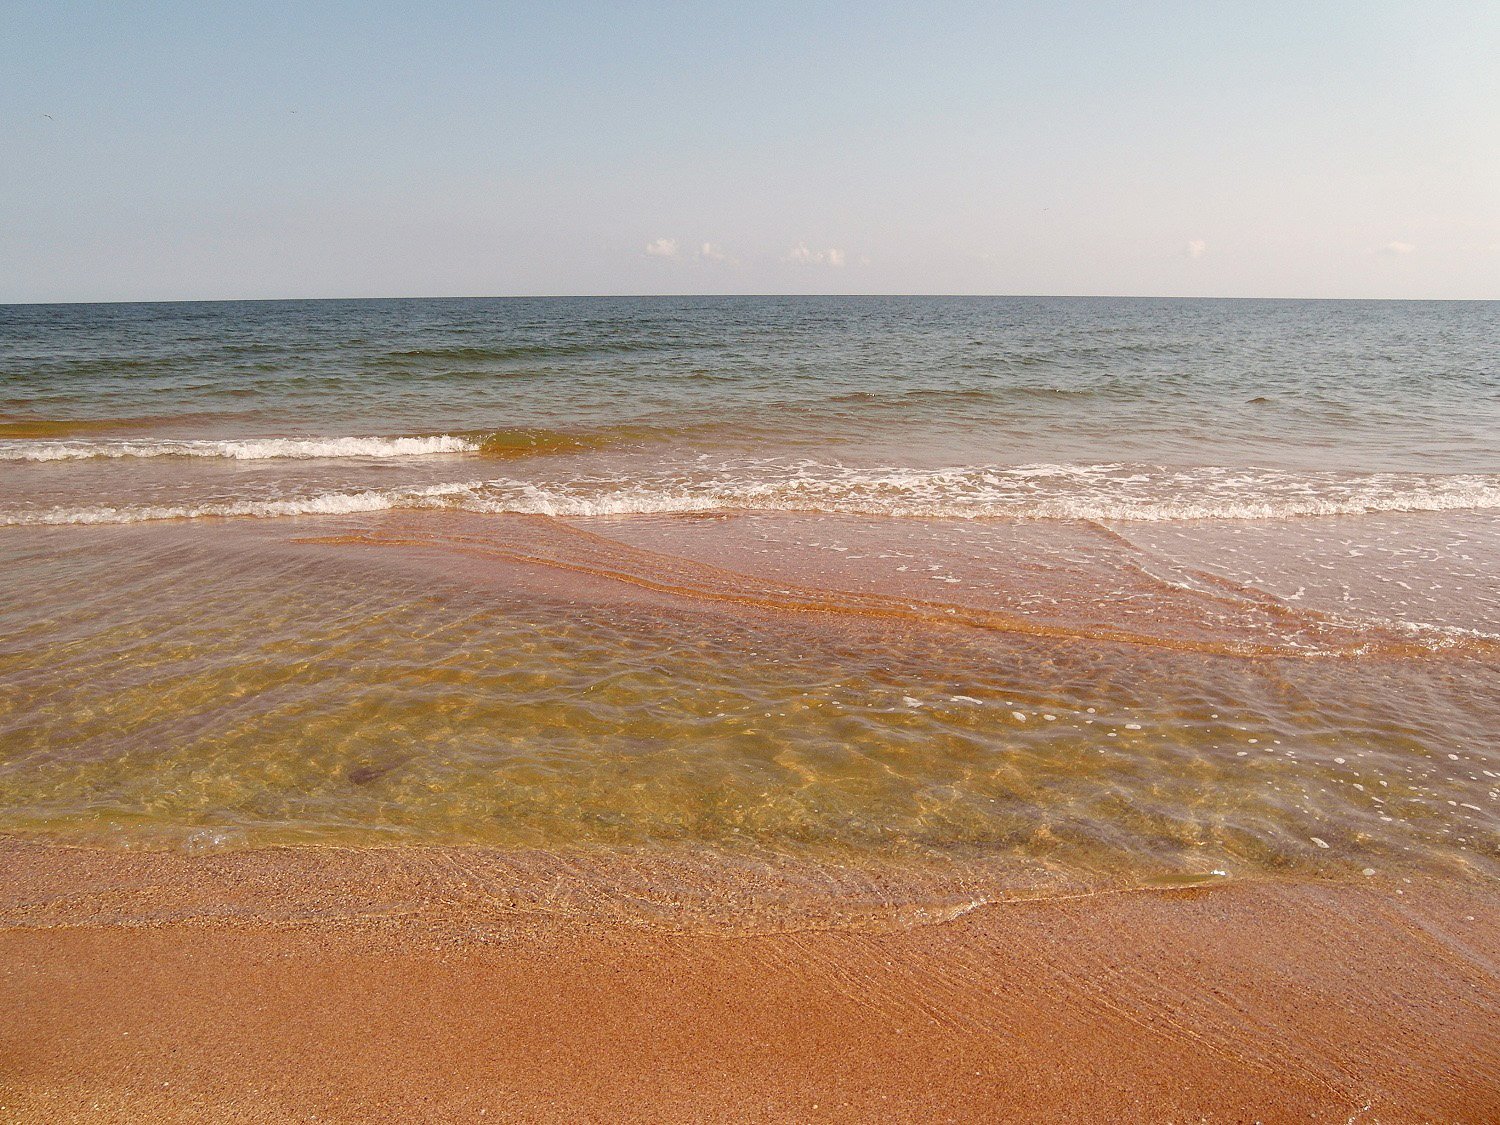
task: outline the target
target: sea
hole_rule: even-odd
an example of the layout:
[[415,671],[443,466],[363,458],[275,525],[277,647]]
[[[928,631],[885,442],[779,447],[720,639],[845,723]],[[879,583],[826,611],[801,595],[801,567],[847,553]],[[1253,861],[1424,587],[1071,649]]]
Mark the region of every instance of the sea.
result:
[[558,871],[591,872],[567,907],[685,925],[905,923],[1008,899],[1256,879],[1495,880],[1500,853],[1500,303],[943,297],[620,297],[0,306],[0,836],[69,848],[189,851],[385,849],[393,856],[487,855],[552,909]]

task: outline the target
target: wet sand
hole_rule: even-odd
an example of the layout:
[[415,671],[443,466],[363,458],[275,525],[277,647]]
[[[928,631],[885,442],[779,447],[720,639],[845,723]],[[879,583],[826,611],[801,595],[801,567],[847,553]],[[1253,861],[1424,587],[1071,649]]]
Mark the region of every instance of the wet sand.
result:
[[[224,847],[235,833],[178,832],[174,850],[138,851],[152,817],[127,804],[112,847],[64,847],[0,838],[0,1122],[726,1121],[1485,1122],[1500,1120],[1500,896],[1485,878],[1484,809],[1444,817],[1465,835],[1436,862],[1392,845],[1362,879],[1374,820],[1334,816],[1308,822],[1343,826],[1333,845],[1284,832],[1323,867],[1271,849],[1210,887],[1099,891],[1131,870],[1204,872],[1216,862],[1204,848],[1187,864],[1060,865],[1058,832],[1080,814],[1037,819],[1012,849],[952,847],[927,866],[856,844],[763,862],[764,851],[724,854],[702,832],[663,850],[607,846],[601,834],[548,832],[549,845]],[[1056,680],[1086,693],[1029,705],[1092,724],[1089,699],[1121,699],[1116,720],[1173,684],[1239,683],[1240,659],[1273,661],[1326,710],[1344,694],[1390,693],[1397,671],[1430,671],[1431,697],[1486,668],[1481,653],[1379,651],[1378,664],[1354,663],[1338,624],[1299,610],[1270,621],[1259,601],[1171,582],[1125,641],[1065,585],[1045,621],[1004,602],[1002,588],[915,598],[924,582],[859,571],[838,590],[807,587],[796,569],[742,575],[694,538],[705,523],[629,527],[632,544],[538,519],[507,521],[515,536],[469,537],[465,520],[385,520],[380,535],[299,535],[290,550],[346,567],[364,584],[377,556],[384,573],[417,575],[439,611],[450,598],[468,615],[508,590],[560,605],[606,605],[637,622],[687,604],[703,623],[815,621],[817,639],[848,623],[847,651],[902,653],[918,662],[973,635],[992,664],[1021,643],[1116,647]],[[1298,765],[1259,727],[1185,765],[1186,793],[1219,792],[1237,774],[1203,768],[1255,754],[1274,793]],[[1489,699],[1480,680],[1458,694],[1464,762],[1445,752],[1417,782],[1485,785]],[[316,780],[335,810],[400,772],[401,758],[341,756]],[[261,777],[268,726],[258,711],[241,759],[226,758],[227,741],[184,742],[225,777]],[[1052,765],[1094,761],[1037,747],[1015,804],[1034,814],[1065,795]],[[1012,683],[1052,674],[1055,658],[1015,648]],[[321,745],[292,713],[283,761],[301,762]],[[1177,773],[1153,766],[1125,790],[1149,805]],[[99,744],[117,756],[130,708],[98,717]],[[157,792],[165,740],[150,728],[136,745]],[[1297,752],[1343,765],[1344,744],[1304,739]],[[1232,828],[1272,801],[1192,820]],[[1318,661],[1305,661],[1287,641],[1318,641]],[[58,681],[57,666],[40,659],[24,674]],[[1376,746],[1379,730],[1362,730],[1350,757]],[[1410,779],[1407,742],[1387,771]],[[930,738],[917,777],[937,777]],[[455,637],[446,652],[496,654]],[[213,715],[231,695],[208,680]],[[742,679],[737,642],[720,662]],[[57,715],[88,712],[64,695]],[[159,673],[132,690],[161,693]],[[1209,699],[1259,698],[1210,688]],[[952,681],[984,694],[979,675]],[[215,788],[227,809],[244,794]],[[222,622],[194,606],[182,618]],[[424,651],[404,666],[438,666]],[[90,682],[71,667],[61,683]]]
[[[1489,887],[1400,883],[1249,882],[1210,889],[1130,892],[982,907],[948,922],[880,931],[831,929],[773,933],[695,932],[523,909],[490,912],[392,909],[400,881],[366,880],[338,898],[297,853],[159,858],[24,846],[9,848],[0,894],[0,1118],[7,1121],[908,1120],[1482,1122],[1500,1118],[1500,905]],[[215,910],[194,909],[194,882]]]

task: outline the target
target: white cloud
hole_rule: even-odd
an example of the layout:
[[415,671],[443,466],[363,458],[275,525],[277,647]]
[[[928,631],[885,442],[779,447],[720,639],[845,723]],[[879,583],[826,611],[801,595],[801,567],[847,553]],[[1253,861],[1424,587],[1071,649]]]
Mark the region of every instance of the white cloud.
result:
[[721,245],[706,241],[701,244],[698,252],[701,259],[723,263],[731,260]]
[[1187,244],[1185,251],[1186,255],[1192,259],[1197,259],[1202,257],[1207,251],[1208,247],[1206,241],[1202,239],[1192,239]]
[[677,257],[679,245],[676,239],[663,237],[646,244],[645,253],[649,256],[668,258]]
[[825,250],[811,250],[805,242],[797,245],[788,252],[785,260],[799,264],[837,268],[842,267],[846,260],[844,251],[836,248],[829,248]]
[[1381,252],[1390,255],[1404,255],[1412,253],[1416,250],[1416,245],[1401,241],[1392,241],[1384,246]]

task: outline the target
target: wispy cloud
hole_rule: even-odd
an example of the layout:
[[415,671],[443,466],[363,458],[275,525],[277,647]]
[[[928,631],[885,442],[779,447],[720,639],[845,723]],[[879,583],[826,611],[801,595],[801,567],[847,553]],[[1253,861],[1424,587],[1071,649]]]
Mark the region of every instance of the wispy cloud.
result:
[[1187,244],[1185,250],[1186,256],[1192,259],[1198,259],[1204,256],[1208,249],[1208,245],[1204,239],[1192,239]]
[[825,250],[813,250],[804,242],[793,247],[786,256],[787,261],[806,265],[838,268],[844,266],[846,259],[844,251],[836,248],[829,248]]
[[732,260],[720,244],[705,241],[701,245],[698,252],[699,257],[707,261],[722,262],[731,262]]
[[1381,248],[1381,253],[1394,256],[1410,254],[1416,250],[1416,245],[1402,241],[1392,241]]
[[655,257],[672,258],[678,255],[679,245],[677,239],[663,237],[648,243],[645,248],[646,255]]

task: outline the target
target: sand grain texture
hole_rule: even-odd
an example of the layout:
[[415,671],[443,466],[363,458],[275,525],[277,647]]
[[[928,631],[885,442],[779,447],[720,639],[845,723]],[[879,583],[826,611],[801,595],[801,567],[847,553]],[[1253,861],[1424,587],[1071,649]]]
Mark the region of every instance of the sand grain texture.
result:
[[1195,891],[1130,893],[983,908],[953,922],[890,932],[814,931],[766,935],[698,934],[517,914],[464,937],[422,919],[376,928],[332,922],[14,925],[0,932],[0,1119],[19,1122],[104,1121],[833,1120],[1016,1121],[1494,1121],[1500,1114],[1500,914],[1486,890],[1263,883]]

